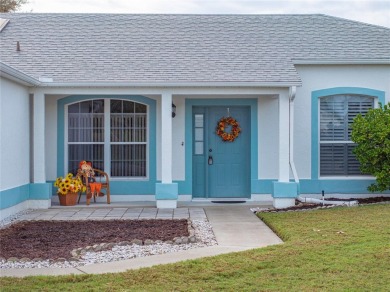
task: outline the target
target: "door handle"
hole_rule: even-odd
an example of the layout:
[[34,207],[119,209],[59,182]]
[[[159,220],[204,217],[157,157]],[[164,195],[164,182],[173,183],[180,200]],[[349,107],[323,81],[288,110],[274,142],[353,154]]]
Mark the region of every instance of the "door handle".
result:
[[208,161],[208,165],[213,165],[213,157],[211,156],[209,156]]

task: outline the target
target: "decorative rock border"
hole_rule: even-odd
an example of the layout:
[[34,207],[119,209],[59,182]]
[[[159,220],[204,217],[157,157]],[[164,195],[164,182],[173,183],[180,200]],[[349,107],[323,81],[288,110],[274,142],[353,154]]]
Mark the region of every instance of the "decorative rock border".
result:
[[353,206],[343,205],[316,205],[318,206],[314,207],[314,203],[312,208],[307,207],[309,208],[300,209],[298,208],[294,209],[293,207],[284,209],[268,208],[250,208],[251,211],[256,214],[259,213],[272,213],[293,212],[302,212],[315,210],[324,209],[328,209],[332,208],[345,206],[352,207],[356,207],[370,205],[386,204],[390,204],[390,202],[389,201],[385,201],[383,202],[358,204]]
[[323,206],[319,206],[310,208],[310,207],[302,209],[296,208],[295,210],[293,207],[284,209],[270,208],[263,209],[259,208],[252,208],[251,210],[255,213],[272,213],[291,212],[299,212],[315,210],[322,209],[327,209],[336,207],[340,207],[340,205],[327,205]]
[[[175,237],[171,240],[167,240],[167,241],[147,239],[143,240],[138,239],[134,239],[130,241],[124,241],[116,243],[102,243],[75,249],[70,252],[72,258],[44,259],[53,262],[79,261],[82,256],[89,252],[97,252],[106,250],[110,250],[116,246],[120,246],[137,245],[141,246],[144,245],[151,245],[160,243],[164,243],[176,245],[183,244],[193,243],[197,242],[195,234],[195,229],[192,225],[192,221],[189,219],[187,219],[188,225],[187,224],[189,236]],[[25,257],[21,258],[12,257],[7,259],[0,258],[0,261],[3,260],[10,263],[19,262],[38,262],[43,260],[42,258],[38,258],[30,259]]]

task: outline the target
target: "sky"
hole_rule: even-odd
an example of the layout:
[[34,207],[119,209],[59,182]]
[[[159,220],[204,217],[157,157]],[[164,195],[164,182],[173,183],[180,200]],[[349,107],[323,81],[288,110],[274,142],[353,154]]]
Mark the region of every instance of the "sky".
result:
[[29,4],[23,5],[20,12],[49,13],[131,13],[192,14],[314,14],[319,13],[382,26],[390,27],[390,0],[29,0]]

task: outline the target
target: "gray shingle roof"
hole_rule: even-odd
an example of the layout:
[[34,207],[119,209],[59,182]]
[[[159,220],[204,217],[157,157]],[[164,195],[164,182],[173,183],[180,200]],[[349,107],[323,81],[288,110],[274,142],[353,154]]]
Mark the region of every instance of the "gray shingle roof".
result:
[[[184,82],[252,82],[268,84],[299,84],[300,80],[292,60],[297,59],[368,59],[390,59],[390,29],[323,15],[191,15],[57,14],[16,13],[18,14],[0,14],[0,18],[11,19],[0,35],[0,61],[35,78],[50,77],[57,82]],[[21,52],[16,51],[16,41],[20,42]]]

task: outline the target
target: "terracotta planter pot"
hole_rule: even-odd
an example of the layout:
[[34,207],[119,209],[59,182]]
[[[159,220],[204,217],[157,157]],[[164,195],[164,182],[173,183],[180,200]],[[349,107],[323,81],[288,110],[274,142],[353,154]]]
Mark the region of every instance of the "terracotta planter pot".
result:
[[69,194],[65,195],[58,194],[59,200],[61,206],[72,206],[76,205],[77,201],[78,193],[67,193]]

